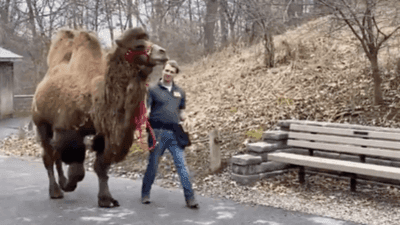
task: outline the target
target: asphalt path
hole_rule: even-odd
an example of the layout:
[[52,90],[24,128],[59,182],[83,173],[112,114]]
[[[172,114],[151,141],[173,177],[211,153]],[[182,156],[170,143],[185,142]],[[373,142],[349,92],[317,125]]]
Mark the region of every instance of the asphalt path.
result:
[[224,224],[244,224],[291,225],[356,225],[354,223],[279,209],[271,207],[241,205],[229,200],[219,199],[197,196],[201,209],[195,210],[185,207],[183,193],[180,189],[170,190],[153,185],[151,196],[152,203],[148,205],[141,204],[140,200],[141,180],[135,180],[111,177],[109,181],[110,189],[113,195],[122,206],[115,208],[97,208],[97,199],[98,185],[97,176],[91,172],[87,172],[85,177],[74,192],[64,193],[64,198],[55,200],[48,197],[48,181],[47,174],[40,159],[24,158],[17,158],[6,156],[0,156],[0,224],[4,225],[27,224],[49,225],[98,224],[120,224],[124,225],[149,224],[196,224],[201,225]]
[[[111,192],[114,198],[118,200],[121,206],[116,208],[99,208],[97,204],[98,182],[96,174],[87,171],[83,181],[79,183],[77,188],[74,192],[64,193],[64,199],[50,199],[48,193],[48,180],[47,173],[41,160],[36,158],[19,158],[0,155],[0,225],[68,225],[83,224],[87,225],[102,224],[116,224],[126,225],[147,224],[151,225],[172,224],[184,225],[188,224],[203,225],[210,225],[227,224],[231,225],[242,224],[291,225],[357,225],[355,223],[264,206],[250,206],[236,203],[230,200],[196,196],[200,206],[198,210],[188,209],[185,204],[182,189],[166,189],[153,184],[151,195],[152,204],[142,205],[140,201],[141,180],[133,180],[125,178],[110,177],[109,182]],[[18,127],[29,122],[29,118],[13,118],[6,121],[0,121],[0,139],[18,131]]]

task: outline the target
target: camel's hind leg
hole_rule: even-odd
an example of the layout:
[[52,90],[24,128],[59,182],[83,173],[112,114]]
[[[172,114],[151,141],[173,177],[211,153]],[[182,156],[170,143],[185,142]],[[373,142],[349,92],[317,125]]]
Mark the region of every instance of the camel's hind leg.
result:
[[[54,136],[52,142],[53,148],[58,156],[56,161],[58,173],[63,175],[60,178],[60,184],[63,191],[68,192],[74,191],[76,189],[78,182],[82,181],[85,175],[84,164],[85,155],[86,147],[83,141],[85,137],[75,130],[58,130],[54,132]],[[61,162],[63,162],[69,165],[68,172],[68,180],[64,177],[62,169]]]
[[47,171],[49,179],[49,194],[51,198],[55,199],[59,198],[63,198],[63,193],[58,184],[56,181],[54,173],[54,162],[56,161],[55,157],[55,153],[50,143],[53,134],[51,128],[52,127],[48,124],[43,123],[37,126],[37,127],[41,142],[42,143],[43,151],[42,157],[44,165]]
[[65,187],[67,183],[67,179],[64,174],[62,166],[62,161],[59,157],[56,161],[56,166],[59,178],[59,184],[61,187]]
[[97,152],[95,164],[94,162],[94,169],[98,177],[99,184],[98,203],[99,207],[118,207],[119,205],[118,201],[114,199],[113,198],[109,190],[108,183],[108,177],[107,173],[111,163],[106,160],[104,152],[104,146],[108,146],[104,142],[104,138],[101,136],[96,136],[93,141],[94,142],[93,146],[93,150]]

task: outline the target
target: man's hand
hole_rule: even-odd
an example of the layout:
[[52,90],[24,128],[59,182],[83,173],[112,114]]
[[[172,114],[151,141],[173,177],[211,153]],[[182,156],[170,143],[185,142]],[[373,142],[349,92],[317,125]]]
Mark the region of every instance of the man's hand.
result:
[[179,112],[180,116],[179,114],[180,117],[181,122],[182,121],[186,120],[186,117],[185,113],[183,109],[182,108]]
[[141,138],[139,138],[138,143],[141,149],[143,149],[145,151],[150,151],[148,144],[148,135],[146,129],[146,124],[143,124],[141,127]]

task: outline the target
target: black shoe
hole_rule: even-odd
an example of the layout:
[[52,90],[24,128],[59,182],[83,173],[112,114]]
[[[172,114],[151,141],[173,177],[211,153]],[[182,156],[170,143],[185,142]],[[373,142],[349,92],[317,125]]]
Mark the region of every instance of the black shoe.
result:
[[186,200],[186,203],[187,207],[191,208],[192,209],[199,209],[199,205],[195,199],[196,198],[192,198],[188,200]]
[[142,201],[141,199],[142,204],[150,204],[150,200],[149,196],[142,197]]

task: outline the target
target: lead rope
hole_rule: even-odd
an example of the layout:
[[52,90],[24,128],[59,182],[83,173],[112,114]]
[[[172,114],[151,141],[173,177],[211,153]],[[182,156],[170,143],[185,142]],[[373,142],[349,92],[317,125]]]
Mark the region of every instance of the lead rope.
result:
[[156,142],[154,131],[151,126],[146,115],[146,109],[144,105],[144,102],[142,101],[139,106],[139,112],[138,116],[136,113],[134,120],[135,120],[136,128],[139,132],[139,140],[143,139],[142,138],[142,135],[141,128],[144,123],[146,126],[150,131],[153,141],[153,146],[149,148],[149,151],[153,150],[155,147],[157,143]]

